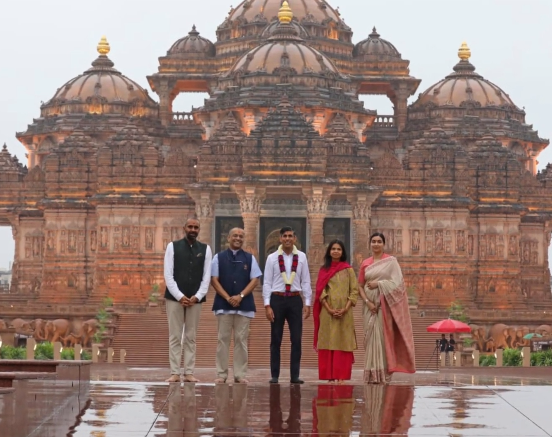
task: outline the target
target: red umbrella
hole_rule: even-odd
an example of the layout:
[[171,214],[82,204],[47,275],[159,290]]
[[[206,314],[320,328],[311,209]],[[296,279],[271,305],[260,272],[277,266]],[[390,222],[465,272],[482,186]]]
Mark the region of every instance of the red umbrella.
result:
[[468,333],[471,332],[471,328],[466,324],[462,322],[456,320],[450,319],[444,319],[433,324],[427,327],[427,332],[450,333],[464,332]]

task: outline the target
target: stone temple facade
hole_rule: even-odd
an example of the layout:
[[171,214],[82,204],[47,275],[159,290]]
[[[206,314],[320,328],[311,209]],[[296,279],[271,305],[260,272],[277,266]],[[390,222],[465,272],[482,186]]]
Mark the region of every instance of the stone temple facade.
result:
[[[24,166],[4,147],[0,152],[0,225],[11,225],[16,245],[10,301],[90,305],[109,295],[118,303],[145,303],[154,284],[162,284],[162,261],[166,243],[182,237],[185,219],[197,215],[202,225],[200,238],[216,251],[224,247],[226,232],[235,225],[245,227],[248,248],[262,263],[278,244],[278,229],[287,223],[297,229],[300,247],[308,253],[314,274],[322,261],[325,242],[341,237],[350,249],[350,260],[356,267],[369,253],[368,235],[381,230],[387,237],[387,251],[400,259],[408,286],[417,294],[421,308],[442,308],[457,300],[471,308],[543,311],[552,307],[548,253],[552,213],[552,167],[537,174],[537,157],[548,144],[525,120],[525,114],[502,89],[479,74],[470,62],[470,51],[464,43],[459,51],[459,61],[444,79],[425,90],[411,106],[407,99],[418,91],[420,80],[409,75],[409,61],[374,29],[365,40],[353,43],[353,31],[325,0],[290,0],[289,6],[279,0],[243,0],[217,28],[215,43],[203,38],[195,27],[159,58],[159,70],[146,79],[160,102],[154,101],[143,87],[114,68],[105,38],[98,45],[99,56],[83,74],[64,83],[40,109],[40,116],[16,136],[28,151],[28,164]],[[172,102],[178,94],[208,92],[204,105],[187,113],[173,113]],[[360,95],[383,94],[392,101],[395,113],[382,115],[364,107]]]

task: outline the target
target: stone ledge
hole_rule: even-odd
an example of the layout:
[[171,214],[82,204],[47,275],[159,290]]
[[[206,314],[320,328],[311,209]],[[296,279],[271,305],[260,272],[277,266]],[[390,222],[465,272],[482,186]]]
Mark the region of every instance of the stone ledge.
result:
[[529,378],[538,379],[545,378],[550,381],[552,378],[552,367],[539,366],[525,367],[513,367],[509,366],[505,367],[486,366],[484,367],[460,367],[440,368],[438,373],[445,374],[467,375],[480,376],[504,377],[521,378]]

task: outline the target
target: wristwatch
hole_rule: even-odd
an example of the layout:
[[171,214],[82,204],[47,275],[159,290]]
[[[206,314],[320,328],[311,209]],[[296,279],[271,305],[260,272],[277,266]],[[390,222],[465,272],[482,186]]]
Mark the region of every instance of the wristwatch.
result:
[[240,293],[239,296],[243,299],[245,297],[243,293]]

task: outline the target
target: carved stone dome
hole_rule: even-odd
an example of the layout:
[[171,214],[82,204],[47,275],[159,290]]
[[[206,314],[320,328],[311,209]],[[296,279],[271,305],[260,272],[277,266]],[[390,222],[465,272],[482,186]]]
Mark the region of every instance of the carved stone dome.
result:
[[80,75],[70,80],[57,90],[56,94],[40,108],[42,117],[67,113],[116,113],[137,116],[156,116],[158,112],[158,104],[150,98],[146,90],[114,68],[114,64],[107,56],[110,50],[108,43],[104,36],[98,46],[99,57],[92,63],[92,67]]
[[353,50],[353,57],[362,57],[367,60],[394,61],[392,60],[402,59],[401,55],[393,44],[386,40],[381,38],[375,27],[374,27],[372,32],[368,38],[356,44]]
[[203,57],[211,57],[215,56],[215,45],[209,40],[200,36],[200,33],[196,30],[196,26],[194,25],[188,35],[180,39],[174,43],[167,53],[167,56],[177,56],[192,57],[196,56]]
[[[228,21],[232,21],[238,19],[249,22],[257,20],[263,16],[270,21],[277,16],[282,3],[282,0],[247,0],[242,2],[234,9],[229,13]],[[332,20],[339,23],[341,22],[339,13],[335,10],[324,0],[289,0],[290,6],[299,22],[305,18],[311,21],[317,21],[321,23],[327,20]]]
[[[277,32],[280,25],[280,21],[272,21],[263,31],[260,38],[266,39],[272,36]],[[309,32],[302,25],[298,23],[296,19],[294,19],[289,23],[295,30],[298,36],[302,38],[309,38]]]
[[275,74],[283,68],[298,74],[313,74],[332,73],[339,76],[339,72],[331,60],[317,50],[307,45],[298,35],[294,27],[288,23],[279,23],[273,35],[267,42],[253,49],[239,59],[232,68],[227,75],[232,75],[238,72],[242,74],[253,73]]
[[521,111],[514,103],[506,92],[496,85],[475,72],[475,68],[469,61],[471,53],[465,42],[459,51],[460,62],[453,68],[454,71],[442,80],[430,87],[418,97],[417,101],[413,103],[412,108],[428,105],[442,107],[459,107],[469,105],[477,107],[496,107]]

